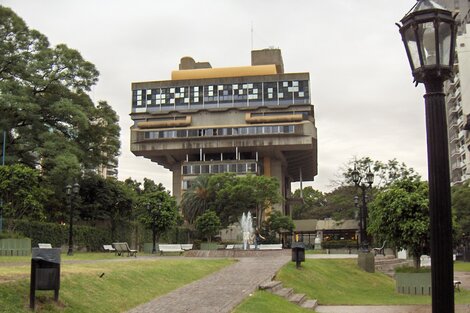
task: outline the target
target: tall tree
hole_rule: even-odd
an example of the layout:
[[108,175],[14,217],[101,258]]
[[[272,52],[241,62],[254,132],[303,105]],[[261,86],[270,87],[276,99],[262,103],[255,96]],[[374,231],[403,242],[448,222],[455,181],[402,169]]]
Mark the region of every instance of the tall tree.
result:
[[176,225],[179,215],[175,198],[171,196],[168,191],[161,190],[144,193],[140,195],[137,204],[137,212],[139,221],[152,231],[152,235],[153,245],[155,246],[159,239],[162,233],[166,232]]
[[209,175],[201,175],[192,181],[190,188],[183,194],[181,204],[182,210],[185,217],[192,224],[200,214],[201,215],[205,212],[208,207],[209,195]]
[[368,157],[363,157],[358,159],[356,158],[351,159],[339,169],[339,178],[335,183],[335,185],[354,185],[352,178],[352,172],[355,166],[361,175],[361,176],[365,176],[365,174],[369,169],[373,172],[375,177],[374,182],[374,187],[379,188],[392,184],[395,180],[406,179],[413,179],[420,178],[419,174],[415,172],[413,168],[408,167],[405,163],[397,161],[396,159],[389,160],[385,163],[381,161],[375,161]]
[[428,192],[428,184],[417,179],[402,179],[394,182],[386,189],[379,192],[372,203],[370,203],[368,232],[374,235],[381,240],[387,240],[387,242],[398,249],[405,249],[413,256],[415,267],[419,269],[420,263],[420,255],[429,253],[430,227]]
[[76,178],[82,170],[93,169],[100,165],[115,162],[119,151],[119,130],[117,115],[105,101],[95,105],[86,93],[98,80],[98,72],[93,64],[83,59],[79,52],[62,44],[50,48],[47,37],[36,31],[28,28],[24,21],[10,9],[0,6],[0,113],[0,130],[5,130],[7,134],[6,146],[7,164],[20,163],[33,167],[40,167],[48,183],[55,185],[56,192],[62,191],[65,179]]
[[95,174],[89,174],[81,181],[80,196],[81,194],[80,218],[85,221],[93,225],[99,222],[109,222],[112,239],[117,240],[117,233],[118,225],[127,224],[130,220],[132,215],[132,211],[134,203],[134,191],[128,187],[125,183],[112,178],[104,178]]

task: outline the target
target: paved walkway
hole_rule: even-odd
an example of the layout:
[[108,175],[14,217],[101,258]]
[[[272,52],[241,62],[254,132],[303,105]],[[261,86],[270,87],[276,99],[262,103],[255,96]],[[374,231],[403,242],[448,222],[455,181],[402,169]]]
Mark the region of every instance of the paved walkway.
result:
[[221,270],[207,277],[184,286],[176,290],[137,307],[127,312],[130,313],[151,313],[155,312],[174,313],[181,313],[185,312],[198,313],[229,313],[244,299],[256,290],[261,283],[267,280],[271,280],[278,270],[286,263],[290,260],[290,256],[280,256],[276,257],[241,258],[234,264]]

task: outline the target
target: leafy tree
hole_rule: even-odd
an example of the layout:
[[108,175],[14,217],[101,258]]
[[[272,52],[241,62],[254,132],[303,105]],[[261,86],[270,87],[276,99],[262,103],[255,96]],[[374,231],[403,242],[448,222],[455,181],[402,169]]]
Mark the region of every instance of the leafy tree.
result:
[[[303,203],[294,205],[292,211],[292,215],[293,219],[319,219],[323,215],[321,211],[327,204],[325,196],[321,191],[314,189],[310,186],[303,188],[302,193],[303,198]],[[300,198],[300,189],[296,189],[294,193],[294,198]]]
[[113,240],[117,240],[117,229],[119,225],[129,221],[131,219],[134,200],[133,190],[128,187],[125,183],[112,178],[104,178],[95,174],[90,174],[81,181],[80,193],[81,197],[80,216],[81,219],[93,225],[100,221],[108,221],[111,229],[111,235]]
[[98,81],[98,72],[93,64],[83,59],[79,52],[61,44],[51,48],[46,37],[37,31],[28,28],[24,21],[10,9],[0,6],[0,113],[0,130],[5,130],[7,134],[6,147],[7,164],[21,163],[33,168],[40,167],[46,184],[53,185],[58,198],[68,179],[78,178],[83,170],[94,169],[100,165],[115,162],[120,148],[118,118],[113,109],[105,102],[94,104],[86,92]]
[[263,235],[266,239],[266,242],[278,242],[276,238],[281,238],[282,242],[285,242],[283,234],[287,232],[290,233],[294,230],[295,226],[291,218],[282,214],[282,213],[278,211],[274,211],[270,213],[270,214],[267,220],[263,223],[261,231]]
[[[247,176],[236,176],[232,179],[226,179],[226,183],[217,191],[214,203],[212,204],[212,208],[216,211],[220,218],[223,226],[233,223],[238,221],[243,212],[252,212],[257,218],[258,224],[263,219],[264,213],[267,209],[281,200],[279,192],[279,184],[276,178],[270,177],[249,175]],[[216,179],[218,175],[214,175],[213,177]]]
[[251,212],[261,219],[266,209],[279,202],[281,199],[279,192],[279,184],[275,178],[271,177],[249,175],[247,176],[238,176],[226,173],[224,174],[201,175],[192,181],[192,186],[183,194],[181,205],[185,218],[192,224],[198,216],[202,215],[205,211],[210,209],[216,212],[221,221],[222,226],[226,226],[230,224],[238,221],[243,212]]
[[197,218],[195,223],[195,227],[198,231],[201,234],[206,237],[208,242],[211,242],[211,237],[217,235],[221,227],[221,223],[219,218],[215,212],[210,210],[204,213],[198,217]]
[[[328,193],[323,193],[310,187],[305,187],[303,191],[303,204],[298,204],[293,206],[293,219],[319,219],[332,218],[336,220],[349,219],[353,219],[357,217],[357,209],[354,205],[353,199],[356,194],[356,188],[351,186],[340,186]],[[300,196],[300,190],[296,190],[294,194],[297,198]]]
[[147,228],[152,230],[152,238],[154,247],[157,241],[159,241],[161,234],[169,230],[177,224],[179,213],[177,207],[175,198],[170,195],[166,190],[153,190],[151,191],[143,192],[139,197],[136,205],[138,220]]
[[20,164],[0,166],[0,197],[3,201],[3,218],[19,219],[26,218],[33,220],[46,220],[46,215],[44,205],[44,201],[51,193],[51,191],[42,187],[42,180],[39,171]]
[[454,214],[455,219],[454,224],[454,228],[459,228],[458,237],[464,234],[467,238],[470,234],[470,182],[465,182],[464,184],[458,185],[454,185],[452,188],[452,207]]
[[420,255],[429,253],[430,229],[429,207],[428,196],[428,184],[417,179],[402,179],[394,182],[387,188],[377,194],[374,200],[369,207],[369,222],[367,231],[381,240],[385,240],[398,249],[407,249],[413,257],[415,267],[419,269],[420,263]]
[[355,166],[363,178],[369,169],[374,173],[374,187],[379,188],[392,184],[395,180],[408,179],[419,179],[420,175],[415,172],[413,168],[409,168],[405,163],[401,163],[395,159],[390,160],[385,163],[380,161],[375,161],[368,157],[363,157],[359,159],[354,158],[348,161],[340,170],[340,179],[335,183],[338,185],[354,185],[352,178],[352,172]]

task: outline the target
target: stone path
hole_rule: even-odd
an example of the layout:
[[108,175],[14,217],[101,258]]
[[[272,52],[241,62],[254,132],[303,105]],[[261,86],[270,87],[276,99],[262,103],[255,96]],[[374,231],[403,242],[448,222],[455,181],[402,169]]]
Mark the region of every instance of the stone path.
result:
[[184,286],[176,290],[137,307],[127,312],[130,313],[154,313],[152,312],[179,313],[187,312],[196,313],[229,313],[244,299],[256,290],[263,281],[271,280],[279,269],[290,260],[290,256],[279,256],[277,257],[240,258],[238,262],[215,273],[207,277]]

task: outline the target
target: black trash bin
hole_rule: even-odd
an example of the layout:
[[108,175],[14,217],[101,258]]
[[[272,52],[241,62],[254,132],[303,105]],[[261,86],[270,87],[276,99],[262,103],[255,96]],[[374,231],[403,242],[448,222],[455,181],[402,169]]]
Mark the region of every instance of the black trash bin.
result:
[[54,290],[54,300],[58,301],[60,285],[60,255],[61,249],[57,248],[32,248],[31,272],[30,293],[30,308],[34,310],[35,304],[35,294],[36,290]]
[[296,267],[299,268],[301,264],[301,262],[304,262],[305,260],[305,244],[302,242],[293,242],[291,246],[292,250],[292,261],[295,262],[296,262]]

